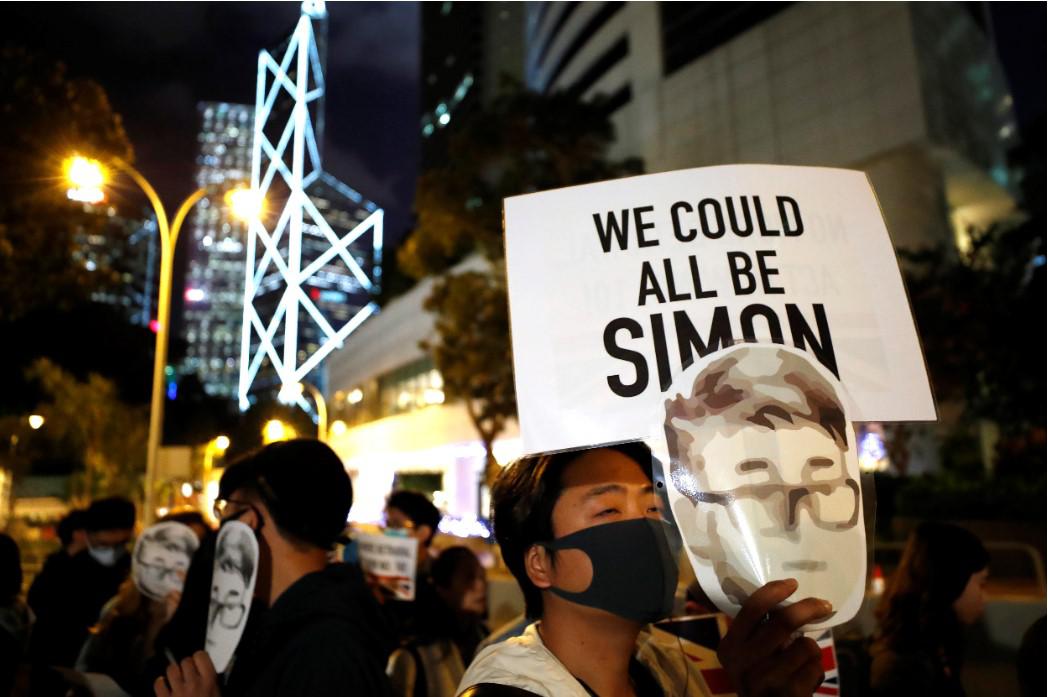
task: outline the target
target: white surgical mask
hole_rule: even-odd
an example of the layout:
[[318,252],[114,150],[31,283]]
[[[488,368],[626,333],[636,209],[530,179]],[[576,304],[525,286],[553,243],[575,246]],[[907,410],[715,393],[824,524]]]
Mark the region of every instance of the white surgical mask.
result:
[[107,567],[113,567],[126,551],[122,548],[108,547],[92,547],[89,543],[88,548],[89,554],[100,564]]

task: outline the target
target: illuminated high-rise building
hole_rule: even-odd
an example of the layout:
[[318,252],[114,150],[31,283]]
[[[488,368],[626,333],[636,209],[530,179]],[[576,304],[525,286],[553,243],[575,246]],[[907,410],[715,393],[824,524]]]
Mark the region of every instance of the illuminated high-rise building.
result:
[[73,260],[90,272],[103,278],[91,294],[91,300],[117,307],[132,324],[146,327],[154,317],[158,290],[157,283],[158,249],[155,216],[143,214],[141,218],[121,216],[113,206],[84,204],[85,211],[100,218],[102,222],[88,229],[81,227],[74,232]]
[[250,181],[254,109],[251,105],[205,102],[198,105],[202,123],[200,132],[196,184],[210,192],[194,209],[188,222],[187,259],[184,294],[183,334],[187,347],[182,373],[197,375],[208,394],[232,398],[236,393],[243,298],[245,225],[233,216],[224,199],[225,192]]

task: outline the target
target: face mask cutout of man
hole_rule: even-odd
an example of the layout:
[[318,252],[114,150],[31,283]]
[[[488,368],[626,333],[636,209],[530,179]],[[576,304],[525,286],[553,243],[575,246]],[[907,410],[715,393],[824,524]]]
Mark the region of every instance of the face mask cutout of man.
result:
[[137,540],[134,549],[132,563],[132,576],[137,587],[142,594],[154,600],[164,600],[170,593],[182,591],[186,573],[193,555],[199,545],[199,539],[190,527],[175,521],[165,521],[147,528]]
[[223,523],[218,535],[212,575],[211,595],[206,640],[206,648],[217,673],[225,671],[244,631],[258,573],[259,547],[254,531],[246,524],[236,519]]
[[745,344],[711,355],[677,379],[665,404],[664,427],[669,464],[671,507],[680,528],[691,563],[704,590],[721,610],[733,615],[757,588],[776,579],[795,578],[800,586],[795,597],[814,596],[831,602],[835,614],[808,629],[821,629],[843,623],[857,612],[865,588],[866,544],[854,433],[845,411],[842,390],[835,378],[805,353],[775,345]]

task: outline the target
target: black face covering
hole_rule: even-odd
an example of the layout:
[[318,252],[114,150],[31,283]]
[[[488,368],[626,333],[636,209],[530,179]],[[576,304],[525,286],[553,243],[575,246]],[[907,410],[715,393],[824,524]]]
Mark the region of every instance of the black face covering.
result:
[[665,521],[648,518],[636,518],[587,528],[543,544],[549,550],[579,549],[589,557],[592,565],[592,579],[589,586],[581,592],[572,592],[554,587],[549,588],[553,593],[571,602],[604,610],[633,621],[648,623],[667,617],[672,609],[678,574],[678,561],[682,541],[675,526]]

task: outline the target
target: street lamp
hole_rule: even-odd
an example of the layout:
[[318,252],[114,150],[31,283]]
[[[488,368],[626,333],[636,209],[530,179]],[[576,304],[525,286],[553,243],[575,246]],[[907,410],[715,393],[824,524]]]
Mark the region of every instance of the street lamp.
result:
[[293,439],[296,434],[292,426],[276,419],[268,421],[264,426],[262,434],[264,444],[268,444],[279,441]]
[[[206,188],[198,188],[182,202],[170,224],[164,207],[154,188],[139,171],[118,157],[108,161],[108,166],[129,176],[148,198],[156,216],[160,238],[161,260],[157,308],[157,325],[146,467],[144,509],[145,523],[152,522],[154,515],[154,493],[158,455],[163,421],[164,401],[164,382],[169,333],[171,292],[174,254],[180,228],[189,212],[207,193]],[[67,196],[73,200],[96,203],[104,199],[103,187],[108,179],[107,168],[99,161],[80,156],[66,159],[64,170],[70,186]]]
[[203,475],[202,479],[206,482],[212,469],[215,455],[224,453],[228,448],[230,444],[229,438],[224,435],[220,435],[208,442],[205,448],[203,460]]
[[318,428],[317,439],[325,443],[328,435],[327,422],[327,408],[325,400],[321,392],[312,384],[304,382],[285,383],[282,387],[278,396],[279,400],[285,403],[297,403],[306,390],[311,395],[316,405],[318,421]]
[[45,418],[41,415],[37,414],[33,414],[28,417],[28,424],[32,430],[37,430],[43,426],[45,422]]

